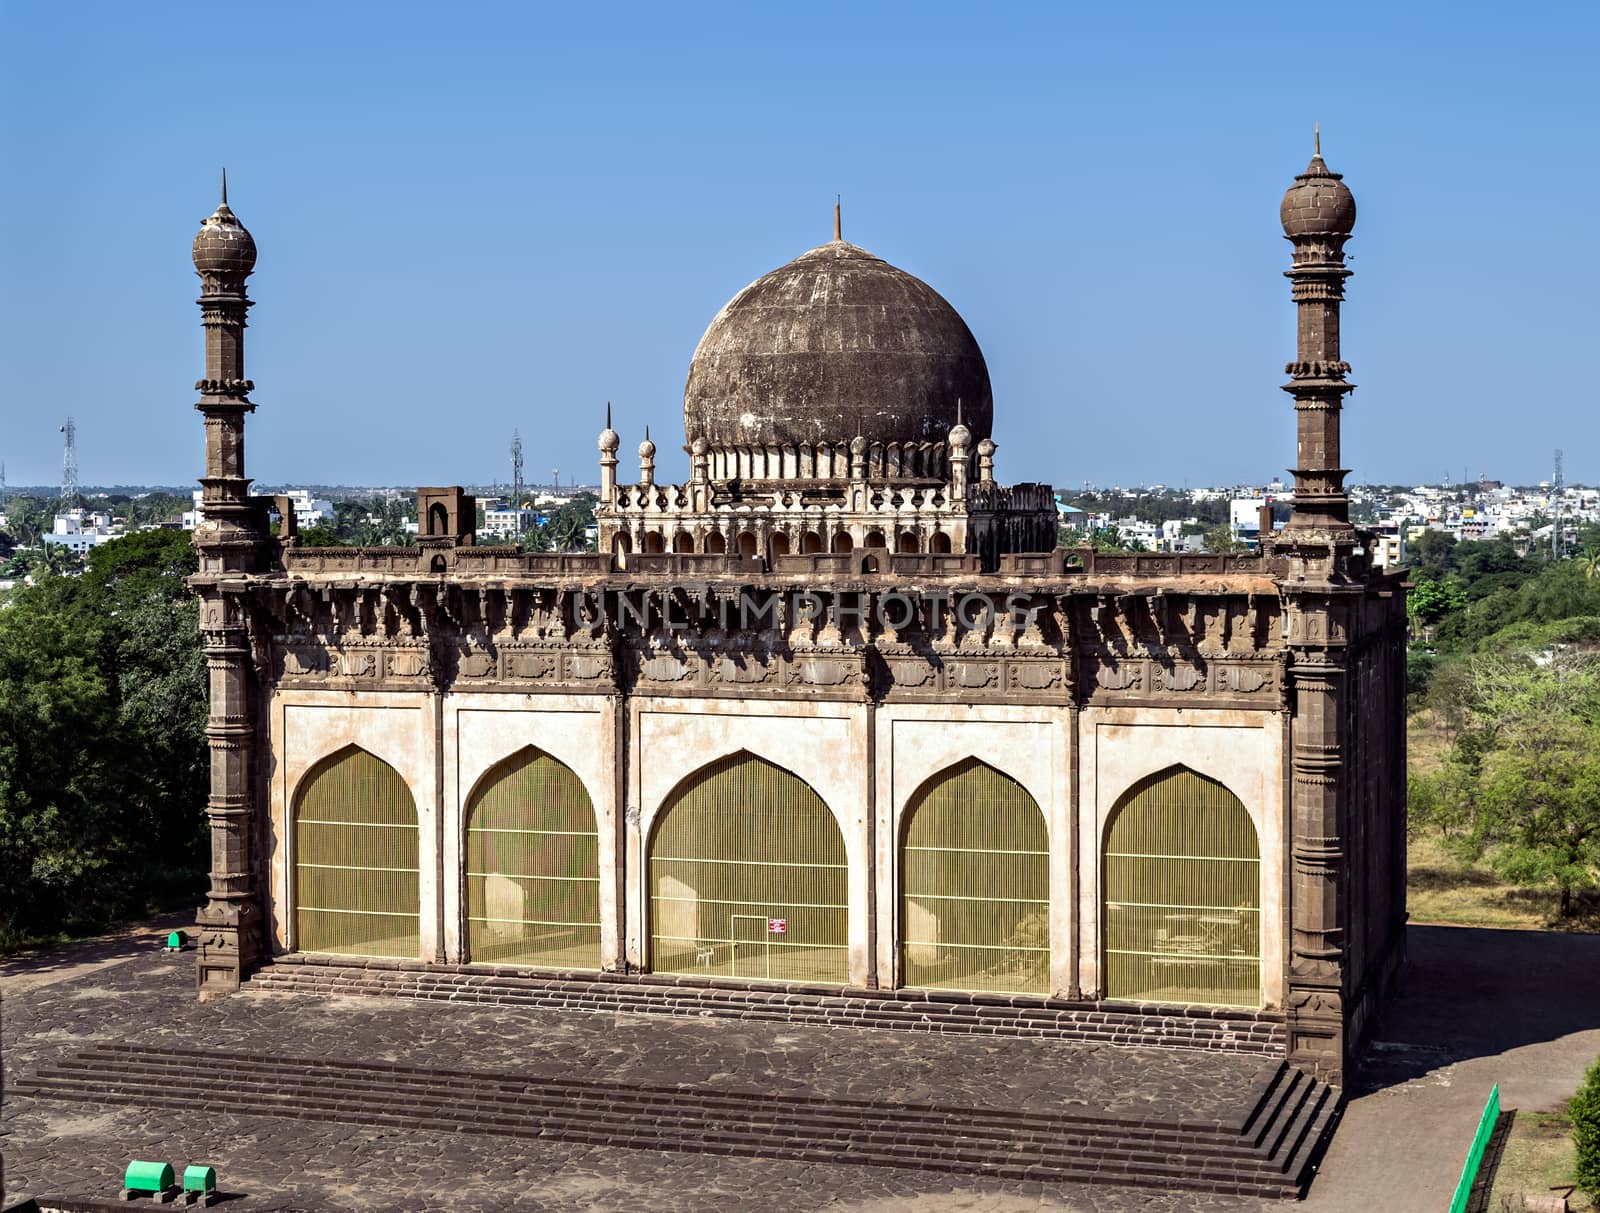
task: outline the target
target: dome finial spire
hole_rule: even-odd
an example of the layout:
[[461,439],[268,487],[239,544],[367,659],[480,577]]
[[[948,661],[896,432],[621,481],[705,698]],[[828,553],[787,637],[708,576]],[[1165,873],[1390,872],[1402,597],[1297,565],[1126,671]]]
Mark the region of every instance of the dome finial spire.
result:
[[842,242],[841,199],[841,195],[836,195],[836,204],[834,210],[834,225],[833,238],[834,242]]
[[228,203],[227,192],[227,186],[226,169],[224,165],[221,170],[221,205],[226,207]]
[[1321,158],[1320,143],[1320,122],[1314,122],[1314,157]]
[[612,428],[612,408],[611,403],[608,399],[606,406],[606,428],[608,429]]

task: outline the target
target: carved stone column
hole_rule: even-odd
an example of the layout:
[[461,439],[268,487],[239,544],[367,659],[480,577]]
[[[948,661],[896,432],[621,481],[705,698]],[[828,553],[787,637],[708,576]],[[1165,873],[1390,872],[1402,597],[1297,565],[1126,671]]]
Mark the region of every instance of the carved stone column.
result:
[[1342,603],[1332,595],[1295,595],[1289,599],[1289,672],[1291,680],[1290,947],[1287,1009],[1290,1059],[1330,1082],[1342,1083],[1349,1045],[1345,1011],[1348,908],[1346,839],[1347,763],[1347,680]]

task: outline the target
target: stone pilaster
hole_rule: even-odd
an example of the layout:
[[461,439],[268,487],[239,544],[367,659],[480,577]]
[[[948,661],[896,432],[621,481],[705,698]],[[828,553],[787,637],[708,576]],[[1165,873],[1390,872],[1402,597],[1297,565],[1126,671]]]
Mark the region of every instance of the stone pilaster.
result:
[[1328,1081],[1341,1084],[1349,1047],[1345,1011],[1349,912],[1346,814],[1349,740],[1346,729],[1348,681],[1344,647],[1343,602],[1333,595],[1314,594],[1290,598],[1289,635],[1291,692],[1290,891],[1290,948],[1287,1009],[1290,1059]]

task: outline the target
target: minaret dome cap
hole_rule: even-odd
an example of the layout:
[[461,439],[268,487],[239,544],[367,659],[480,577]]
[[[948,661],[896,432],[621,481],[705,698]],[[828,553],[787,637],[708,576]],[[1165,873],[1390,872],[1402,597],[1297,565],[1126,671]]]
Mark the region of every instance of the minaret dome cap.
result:
[[228,206],[225,170],[224,169],[221,202],[212,215],[203,220],[192,247],[192,256],[197,272],[205,276],[244,278],[250,275],[255,266],[257,253],[254,240]]
[[1294,184],[1286,191],[1280,207],[1280,219],[1286,236],[1291,239],[1314,236],[1349,236],[1353,230],[1356,218],[1356,204],[1352,193],[1343,183],[1341,174],[1332,172],[1327,167],[1318,147],[1306,170],[1295,178]]

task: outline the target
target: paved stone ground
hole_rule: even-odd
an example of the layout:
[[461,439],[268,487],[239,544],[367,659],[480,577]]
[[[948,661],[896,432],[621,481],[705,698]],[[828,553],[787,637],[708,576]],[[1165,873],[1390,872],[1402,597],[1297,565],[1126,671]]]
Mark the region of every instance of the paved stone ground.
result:
[[1303,1207],[1306,1213],[1343,1213],[1392,1209],[1441,1210],[1447,1208],[1490,1087],[1499,1082],[1503,1110],[1549,1110],[1571,1095],[1586,1068],[1600,1055],[1600,935],[1427,926],[1409,927],[1410,966],[1403,991],[1377,1030],[1343,1121]]
[[[1126,1114],[1172,1100],[1196,1118],[1243,1119],[1273,1062],[1193,1052],[1133,1050],[1045,1041],[926,1037],[918,1034],[619,1015],[566,1015],[520,1008],[450,1007],[390,998],[323,998],[245,991],[234,998],[199,1007],[192,998],[192,957],[149,952],[86,974],[67,964],[60,980],[30,986],[6,998],[3,1043],[8,1081],[96,1042],[116,1040],[348,1059],[380,1059],[477,1070],[694,1084],[706,1087],[1033,1109],[1104,1107]],[[1108,1213],[1141,1208],[1167,1213],[1241,1207],[1208,1197],[982,1180],[872,1167],[707,1157],[436,1133],[399,1132],[248,1116],[210,1116],[17,1098],[6,1103],[7,1188],[11,1194],[113,1195],[121,1167],[130,1156],[212,1163],[226,1190],[245,1194],[231,1209],[421,1209],[444,1206],[438,1194],[453,1190],[452,1208],[696,1210],[903,1208],[1072,1209]]]
[[[136,935],[0,971],[0,1041],[8,1081],[93,1042],[151,1039],[189,1047],[271,1047],[287,1055],[411,1059],[425,1055],[441,1066],[614,1078],[669,1076],[729,1089],[798,1090],[992,1106],[1059,1107],[1073,1100],[1114,1100],[1131,1109],[1164,1084],[1194,1106],[1230,1115],[1244,1099],[1238,1059],[1195,1053],[1148,1053],[1143,1074],[1161,1070],[1161,1083],[1140,1083],[1126,1064],[1130,1052],[1037,1041],[948,1040],[904,1033],[438,1006],[393,999],[319,998],[248,993],[200,1008],[192,999],[192,954],[167,958]],[[305,1123],[264,1117],[212,1116],[8,1098],[0,1122],[5,1202],[31,1192],[114,1196],[121,1165],[132,1156],[213,1163],[235,1210],[610,1209],[637,1211],[804,1210],[1074,1210],[1083,1213],[1263,1213],[1283,1203],[1123,1189],[985,1181],[881,1168],[702,1156]],[[1446,1204],[1488,1087],[1499,1080],[1506,1108],[1545,1108],[1565,1097],[1600,1049],[1600,937],[1416,926],[1407,992],[1386,1019],[1306,1212],[1436,1209]]]

